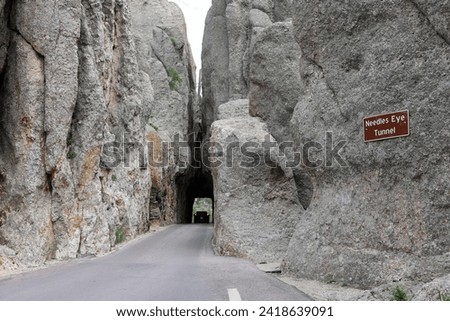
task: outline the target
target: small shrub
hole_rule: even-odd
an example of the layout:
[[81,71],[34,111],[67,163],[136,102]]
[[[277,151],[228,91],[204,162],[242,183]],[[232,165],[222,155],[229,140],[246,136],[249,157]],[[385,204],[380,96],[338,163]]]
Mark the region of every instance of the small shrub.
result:
[[69,159],[73,159],[77,156],[75,152],[71,150],[67,153],[67,158]]
[[113,182],[117,181],[117,176],[116,175],[112,175],[112,180]]
[[71,130],[68,134],[66,142],[67,146],[71,146],[74,142],[73,136]]
[[125,234],[122,228],[118,228],[115,233],[116,241],[115,239],[115,244],[119,244],[123,242],[125,239]]
[[407,295],[405,291],[401,288],[398,285],[392,292],[392,301],[407,301],[409,300]]
[[170,67],[167,71],[168,73],[169,78],[170,76],[169,86],[171,90],[176,90],[180,84],[181,84],[182,80],[175,68]]
[[173,37],[170,38],[170,39],[174,47],[178,46],[177,45],[176,39]]
[[450,301],[450,295],[446,293],[443,293],[439,292],[439,301]]

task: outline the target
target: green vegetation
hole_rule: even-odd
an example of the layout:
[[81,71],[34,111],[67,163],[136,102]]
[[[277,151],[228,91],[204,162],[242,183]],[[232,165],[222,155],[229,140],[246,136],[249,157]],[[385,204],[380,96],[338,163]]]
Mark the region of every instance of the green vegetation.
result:
[[174,47],[178,46],[177,45],[176,39],[173,37],[170,38],[170,39]]
[[208,215],[212,215],[212,199],[206,198],[196,198],[193,205],[193,212],[194,214],[199,211],[204,211],[208,213]]
[[122,228],[119,227],[116,231],[115,233],[116,241],[115,239],[115,244],[119,244],[123,242],[125,239],[125,234]]
[[439,301],[450,301],[450,295],[446,293],[443,293],[439,292]]
[[73,159],[77,156],[75,152],[71,150],[67,153],[67,158],[69,159]]
[[74,142],[73,136],[71,130],[68,134],[66,142],[67,146],[71,146]]
[[401,288],[398,285],[392,292],[392,301],[407,301],[409,300],[407,295],[405,291]]
[[166,198],[167,194],[166,190],[160,190],[157,188],[153,188],[152,186],[152,192],[158,204],[159,209],[162,211],[167,207],[167,202]]
[[175,68],[171,67],[170,66],[167,70],[168,76],[170,77],[169,86],[171,90],[176,90],[178,87],[182,82],[182,80]]
[[193,205],[192,210],[193,217],[191,218],[193,219],[192,223],[196,222],[195,221],[195,216],[197,212],[206,212],[209,218],[209,221],[212,222],[214,221],[213,212],[213,206],[212,199],[210,198],[196,198]]
[[112,180],[113,182],[117,181],[117,176],[116,175],[112,175]]

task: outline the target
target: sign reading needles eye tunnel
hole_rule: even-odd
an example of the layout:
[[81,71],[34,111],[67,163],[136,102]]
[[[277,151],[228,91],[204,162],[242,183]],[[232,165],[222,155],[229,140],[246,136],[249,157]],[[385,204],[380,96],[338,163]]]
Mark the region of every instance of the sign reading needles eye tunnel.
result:
[[365,142],[369,142],[389,139],[401,137],[405,137],[410,135],[409,122],[409,110],[385,114],[368,117],[364,119],[364,138]]

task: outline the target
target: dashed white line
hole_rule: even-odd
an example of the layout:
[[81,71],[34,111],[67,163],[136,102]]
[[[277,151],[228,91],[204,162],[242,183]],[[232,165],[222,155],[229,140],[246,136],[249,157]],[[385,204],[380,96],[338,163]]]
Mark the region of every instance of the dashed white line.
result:
[[231,289],[228,289],[229,302],[230,301],[242,301],[239,291],[235,288]]

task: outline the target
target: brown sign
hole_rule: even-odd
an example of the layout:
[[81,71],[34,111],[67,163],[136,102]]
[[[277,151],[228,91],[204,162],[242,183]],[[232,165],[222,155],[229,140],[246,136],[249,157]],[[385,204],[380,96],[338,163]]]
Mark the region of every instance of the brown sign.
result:
[[365,142],[369,142],[388,139],[408,136],[410,135],[409,128],[409,111],[408,110],[392,113],[373,116],[364,119],[364,136]]

